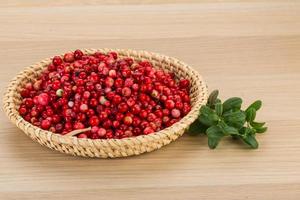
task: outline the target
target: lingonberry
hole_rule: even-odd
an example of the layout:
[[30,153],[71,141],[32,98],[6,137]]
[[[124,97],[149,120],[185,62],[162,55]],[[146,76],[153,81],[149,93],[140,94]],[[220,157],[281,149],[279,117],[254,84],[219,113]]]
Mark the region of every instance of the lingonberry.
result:
[[19,110],[20,115],[24,116],[27,112],[27,111],[26,107],[20,107]]
[[98,103],[97,99],[93,98],[92,98],[89,103],[89,104],[91,107],[95,107],[99,104]]
[[45,119],[46,120],[42,120],[41,124],[41,128],[45,130],[49,129],[51,125],[51,122],[49,120]]
[[171,113],[172,117],[177,118],[179,118],[181,114],[180,112],[181,111],[175,108],[171,110]]
[[54,56],[52,60],[53,65],[56,66],[61,65],[63,61],[61,57],[59,56]]
[[98,126],[100,122],[99,118],[96,116],[92,116],[89,120],[90,127],[91,126]]
[[116,120],[112,122],[112,126],[115,128],[118,128],[120,126],[120,122]]
[[190,81],[187,79],[181,79],[179,82],[179,86],[182,88],[188,88],[190,84]]
[[126,97],[129,97],[131,94],[131,89],[128,87],[124,87],[122,90],[122,95]]
[[149,113],[145,110],[141,110],[140,114],[139,114],[141,118],[146,118],[148,114]]
[[136,104],[132,106],[131,111],[133,114],[139,114],[141,110],[141,107],[137,104]]
[[106,134],[106,130],[103,128],[99,128],[97,132],[98,136],[100,137],[104,137]]
[[84,53],[80,50],[79,49],[75,50],[74,55],[74,57],[76,60],[80,60],[82,58],[83,54]]
[[81,133],[76,137],[81,138],[87,138],[88,137],[85,133]]
[[127,125],[131,125],[133,121],[132,117],[130,116],[125,116],[123,120],[124,124]]
[[81,104],[80,107],[80,111],[83,112],[87,112],[88,110],[88,105],[86,104]]
[[113,99],[112,100],[113,104],[117,105],[117,104],[121,103],[122,99],[120,95],[115,95]]
[[92,127],[91,131],[84,132],[76,136],[79,138],[90,138],[94,139],[103,138],[121,138],[135,136],[143,134],[149,134],[172,125],[189,113],[191,109],[189,93],[190,81],[187,79],[175,80],[175,74],[155,69],[149,61],[136,61],[131,58],[119,58],[115,52],[110,52],[107,54],[97,52],[92,55],[85,54],[79,50],[67,53],[63,57],[55,56],[50,63],[35,82],[25,84],[20,93],[22,100],[19,110],[19,114],[27,121],[40,128],[60,134],[65,134],[76,129],[82,129],[86,127]]
[[49,101],[49,95],[46,93],[42,93],[38,96],[38,100],[37,98],[39,104],[43,106],[44,106],[48,105]]
[[103,127],[107,129],[111,127],[112,125],[112,121],[108,119],[104,121],[102,125],[103,125]]
[[124,113],[128,111],[128,105],[127,104],[123,102],[124,103],[120,103],[118,106],[118,108],[119,112]]
[[152,133],[155,131],[150,127],[146,127],[143,131],[144,134],[147,135]]
[[174,101],[169,99],[170,100],[166,100],[165,105],[166,108],[170,110],[174,108],[175,106],[175,105]]
[[64,55],[64,61],[70,63],[74,61],[74,54],[71,52],[67,53]]
[[74,127],[75,131],[77,129],[81,129],[85,128],[84,124],[80,122],[75,122],[74,125],[73,129]]
[[183,107],[183,103],[179,101],[178,100],[175,104],[175,107],[178,109],[182,109]]

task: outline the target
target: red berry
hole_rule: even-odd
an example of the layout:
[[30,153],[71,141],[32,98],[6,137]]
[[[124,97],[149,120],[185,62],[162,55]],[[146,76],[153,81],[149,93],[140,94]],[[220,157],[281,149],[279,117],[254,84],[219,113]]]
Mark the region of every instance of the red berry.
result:
[[74,56],[75,60],[80,60],[82,58],[83,54],[84,53],[80,50],[78,49],[74,52]]
[[128,107],[126,103],[122,102],[124,103],[120,103],[118,106],[119,112],[124,113],[128,111]]
[[49,104],[49,95],[47,93],[43,93],[39,95],[38,98],[38,103],[43,106],[45,106]]
[[54,66],[56,66],[61,65],[63,61],[61,57],[59,56],[55,56],[54,58],[53,56],[52,62]]
[[106,130],[103,128],[99,128],[97,133],[99,137],[104,137],[106,134]]
[[116,105],[120,103],[121,103],[122,99],[121,96],[117,95],[116,94],[112,100],[112,102]]
[[122,95],[126,97],[130,96],[131,94],[131,89],[127,87],[124,87],[122,90]]
[[24,116],[27,112],[27,111],[26,107],[20,107],[19,110],[20,115]]
[[155,131],[150,127],[146,127],[143,132],[146,136],[147,135],[152,133]]
[[92,116],[89,120],[90,127],[91,126],[98,126],[100,122],[99,118],[96,116]]
[[174,108],[175,106],[175,104],[173,100],[167,100],[165,103],[165,107],[170,110]]
[[140,113],[140,117],[142,118],[146,118],[148,114],[149,113],[145,110],[142,110]]
[[185,79],[181,79],[179,82],[179,86],[182,88],[189,88],[190,83],[189,80]]
[[79,129],[83,129],[86,127],[80,122],[75,122],[74,127],[75,130]]
[[132,117],[128,116],[125,116],[123,120],[124,124],[129,125],[131,125],[133,121]]
[[81,138],[87,138],[87,135],[83,133],[80,134],[76,137]]
[[114,79],[110,77],[108,77],[104,80],[106,81],[104,82],[107,87],[112,87],[114,84]]
[[179,118],[181,114],[180,112],[181,111],[175,108],[173,109],[172,109],[171,113],[172,117],[177,118]]
[[136,105],[132,106],[131,111],[133,114],[139,114],[141,110],[141,108],[138,104],[134,104]]
[[45,130],[48,130],[50,128],[51,124],[51,122],[49,120],[45,119],[46,120],[42,120],[41,124],[41,128]]
[[74,61],[74,55],[71,51],[70,53],[66,53],[64,56],[64,60],[65,62],[69,62],[70,63]]
[[87,112],[88,111],[88,107],[87,104],[81,104],[80,107],[80,111],[83,112]]

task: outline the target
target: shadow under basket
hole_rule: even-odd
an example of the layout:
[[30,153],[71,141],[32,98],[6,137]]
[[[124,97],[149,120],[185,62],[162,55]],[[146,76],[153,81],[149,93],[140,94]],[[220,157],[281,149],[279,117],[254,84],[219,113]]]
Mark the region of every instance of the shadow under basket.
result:
[[185,132],[193,121],[197,118],[200,107],[207,103],[208,93],[206,85],[201,76],[194,70],[186,64],[174,58],[151,52],[130,50],[110,49],[86,49],[82,51],[88,54],[92,54],[96,52],[101,52],[106,53],[110,51],[114,51],[118,53],[119,57],[130,57],[136,60],[149,60],[155,68],[175,73],[176,77],[189,79],[191,84],[190,91],[191,104],[192,108],[190,112],[178,122],[169,127],[157,132],[147,135],[143,135],[134,137],[119,139],[94,139],[80,138],[69,136],[65,136],[47,131],[41,129],[24,120],[19,114],[18,110],[21,100],[20,92],[26,83],[35,81],[47,65],[51,62],[50,58],[44,60],[27,68],[16,76],[10,83],[4,96],[3,102],[4,110],[11,121],[33,140],[43,145],[60,152],[77,156],[107,158],[125,157],[153,151],[175,140]]

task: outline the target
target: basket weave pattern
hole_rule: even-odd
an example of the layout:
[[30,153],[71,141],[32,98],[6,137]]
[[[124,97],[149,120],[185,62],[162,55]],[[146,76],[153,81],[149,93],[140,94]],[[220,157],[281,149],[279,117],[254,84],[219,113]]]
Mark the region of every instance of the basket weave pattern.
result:
[[114,51],[118,53],[119,57],[131,57],[136,60],[142,60],[146,59],[152,62],[155,68],[159,68],[168,71],[175,72],[176,77],[183,77],[189,79],[191,83],[190,95],[192,108],[189,114],[176,123],[171,126],[153,134],[121,139],[79,139],[76,137],[64,136],[47,131],[41,129],[24,120],[18,113],[18,108],[21,102],[20,91],[26,83],[35,81],[46,66],[51,62],[50,58],[42,61],[27,68],[16,76],[10,83],[4,96],[3,102],[4,110],[11,121],[33,140],[38,142],[42,145],[63,153],[71,154],[77,156],[105,158],[125,157],[153,151],[175,140],[182,135],[192,122],[197,118],[200,107],[206,103],[208,94],[206,85],[200,75],[186,64],[176,59],[159,54],[142,51],[129,50],[111,49],[87,49],[82,52],[89,54],[99,51],[105,53],[110,51]]

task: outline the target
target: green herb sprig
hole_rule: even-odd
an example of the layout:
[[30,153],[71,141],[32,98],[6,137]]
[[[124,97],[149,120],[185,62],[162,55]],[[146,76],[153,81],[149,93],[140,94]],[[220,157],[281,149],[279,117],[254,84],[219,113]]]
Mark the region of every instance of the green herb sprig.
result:
[[196,135],[201,133],[205,133],[208,137],[208,145],[210,149],[215,149],[223,137],[230,136],[235,139],[239,139],[254,149],[258,148],[258,143],[255,137],[257,133],[263,133],[268,130],[265,126],[265,122],[256,122],[255,119],[257,111],[262,107],[262,103],[259,99],[253,103],[245,110],[241,110],[242,103],[242,99],[238,97],[234,97],[227,99],[224,103],[218,98],[219,90],[214,90],[209,96],[207,104],[201,107],[199,115],[197,120],[193,123],[191,125],[188,131],[189,135]]

